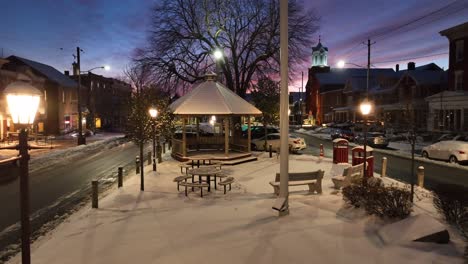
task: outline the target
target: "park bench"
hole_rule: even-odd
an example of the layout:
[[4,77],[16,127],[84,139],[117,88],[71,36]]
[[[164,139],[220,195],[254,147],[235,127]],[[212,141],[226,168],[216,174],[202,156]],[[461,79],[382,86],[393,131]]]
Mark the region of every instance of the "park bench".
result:
[[219,182],[218,184],[224,187],[224,194],[226,194],[226,186],[229,185],[229,192],[231,189],[231,185],[234,181],[234,178],[232,177],[227,177],[227,178]]
[[[315,191],[320,194],[322,191],[322,180],[324,175],[324,171],[318,170],[319,171],[307,172],[293,173],[289,173],[289,182],[288,186],[292,186],[307,185],[309,186],[309,192],[313,193]],[[273,186],[275,195],[279,195],[280,179],[280,174],[276,172],[276,177],[274,182],[270,182],[270,185]]]
[[358,182],[356,181],[362,180],[363,174],[363,163],[356,165],[346,168],[343,170],[343,174],[340,176],[334,176],[333,175],[332,180],[336,189],[339,189],[345,187],[349,185],[353,182]]

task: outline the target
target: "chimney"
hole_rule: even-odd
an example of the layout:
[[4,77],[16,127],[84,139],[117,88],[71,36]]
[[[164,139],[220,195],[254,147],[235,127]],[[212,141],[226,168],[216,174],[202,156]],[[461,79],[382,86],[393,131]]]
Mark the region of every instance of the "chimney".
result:
[[78,67],[77,63],[73,62],[72,65],[73,71],[73,75],[76,76],[78,75]]
[[64,74],[67,76],[69,76],[69,71],[67,70],[63,72],[65,73]]
[[399,64],[396,64],[395,69],[396,72],[399,72]]
[[415,70],[415,62],[408,62],[407,70]]

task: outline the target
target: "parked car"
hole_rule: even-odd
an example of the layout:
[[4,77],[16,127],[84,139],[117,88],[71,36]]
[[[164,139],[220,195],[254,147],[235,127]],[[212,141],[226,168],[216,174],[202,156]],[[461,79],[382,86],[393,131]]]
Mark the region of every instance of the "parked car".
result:
[[[293,135],[289,135],[288,144],[289,142],[289,149],[293,152],[297,152],[297,151],[305,149],[307,146],[304,139]],[[273,150],[277,150],[280,146],[280,134],[278,133],[274,133],[266,135],[267,147],[271,144]],[[265,150],[265,137],[261,137],[252,141],[251,145],[251,149],[254,150]]]
[[[368,132],[366,136],[367,136],[367,145],[377,148],[385,148],[389,145],[389,140],[385,137],[383,133],[377,132]],[[364,133],[360,133],[362,134],[358,134],[355,138],[355,142],[362,144],[364,143]]]
[[334,129],[330,134],[332,139],[341,138],[343,138],[351,142],[352,141],[354,140],[354,134],[351,130],[345,129]]
[[314,133],[328,134],[332,132],[333,130],[332,128],[328,127],[318,127],[320,128],[316,128],[314,131]]
[[459,135],[453,140],[443,140],[425,147],[423,147],[422,152],[422,157],[430,159],[443,160],[448,161],[451,163],[464,163],[468,161],[468,136]]
[[[265,130],[264,126],[252,126],[251,129],[251,139],[257,139],[265,136]],[[267,130],[266,134],[279,133],[279,129],[274,127],[268,126],[267,125]],[[249,137],[248,136],[248,131],[246,130],[242,132],[243,134],[241,135],[245,138]]]
[[[91,130],[87,129],[83,129],[82,132],[82,134],[86,137],[88,137],[94,135],[94,132]],[[78,137],[79,133],[78,131],[75,131],[69,134],[73,137]]]

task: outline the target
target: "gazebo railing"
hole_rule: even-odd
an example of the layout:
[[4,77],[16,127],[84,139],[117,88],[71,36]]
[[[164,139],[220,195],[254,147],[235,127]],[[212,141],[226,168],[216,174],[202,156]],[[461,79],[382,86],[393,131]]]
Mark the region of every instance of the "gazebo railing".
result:
[[183,144],[182,140],[174,139],[172,139],[172,153],[176,155],[178,154],[182,156],[183,156]]

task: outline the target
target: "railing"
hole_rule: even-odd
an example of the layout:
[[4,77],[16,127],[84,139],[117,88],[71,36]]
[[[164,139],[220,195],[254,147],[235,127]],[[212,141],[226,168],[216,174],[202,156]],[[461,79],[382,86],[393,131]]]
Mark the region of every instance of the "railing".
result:
[[174,139],[172,139],[172,153],[175,155],[180,154],[178,155],[183,155],[182,150],[183,144],[182,140]]

